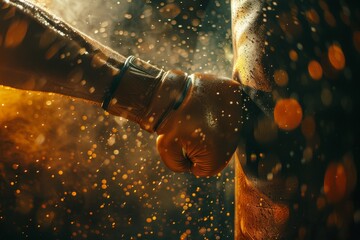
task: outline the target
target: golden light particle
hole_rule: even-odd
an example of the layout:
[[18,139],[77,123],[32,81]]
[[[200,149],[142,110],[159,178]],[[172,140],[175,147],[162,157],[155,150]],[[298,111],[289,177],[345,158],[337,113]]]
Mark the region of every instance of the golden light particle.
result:
[[288,75],[286,71],[281,69],[274,71],[274,79],[275,83],[279,86],[286,86],[288,83]]
[[323,74],[323,70],[319,62],[315,60],[311,60],[308,65],[308,70],[310,77],[314,80],[319,80],[321,79]]
[[334,44],[330,46],[328,50],[328,57],[331,64],[336,70],[342,70],[345,66],[345,57],[343,52],[339,45]]
[[94,68],[99,68],[103,66],[107,63],[107,56],[104,54],[100,52],[98,53],[96,53],[93,57],[91,62],[91,66]]
[[197,27],[199,26],[201,22],[200,21],[199,19],[195,18],[194,18],[191,23],[192,23],[192,26]]
[[298,59],[298,54],[295,50],[291,50],[289,53],[289,57],[292,61],[296,62]]
[[159,11],[162,17],[167,18],[174,18],[180,14],[181,10],[179,6],[177,4],[173,3],[170,3],[161,8],[160,9]]
[[292,130],[296,128],[300,125],[302,118],[302,109],[298,101],[292,98],[287,98],[289,99],[282,99],[277,102],[274,111],[274,119],[279,128],[285,130]]
[[77,195],[77,192],[74,191],[70,194],[74,197]]

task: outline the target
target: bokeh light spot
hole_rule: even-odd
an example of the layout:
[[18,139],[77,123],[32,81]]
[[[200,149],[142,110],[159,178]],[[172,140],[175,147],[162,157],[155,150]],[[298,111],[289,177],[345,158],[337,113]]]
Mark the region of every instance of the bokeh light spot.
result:
[[309,9],[311,10],[306,11],[306,17],[309,22],[314,24],[318,24],[319,22],[319,16],[315,10],[313,9]]
[[166,5],[159,10],[160,14],[165,18],[174,18],[180,14],[181,10],[177,4],[173,3],[170,3]]
[[282,99],[277,102],[274,111],[274,119],[279,128],[285,130],[292,130],[296,128],[300,125],[302,118],[302,109],[298,101],[292,98],[287,98],[289,99]]
[[346,185],[347,179],[345,169],[343,164],[341,163],[337,163],[333,162],[328,165],[325,175],[324,180],[324,192],[329,202],[334,203],[336,203],[340,201],[344,198],[346,191]]
[[286,86],[288,83],[288,75],[286,71],[281,69],[274,71],[274,77],[275,83],[279,86]]
[[328,50],[328,57],[331,64],[336,70],[342,70],[345,66],[345,58],[344,54],[342,50],[338,45],[334,44],[330,46]]
[[289,57],[292,61],[296,62],[298,59],[298,55],[296,51],[295,50],[291,50],[289,53]]
[[311,78],[315,80],[320,80],[322,78],[323,72],[322,68],[319,62],[315,60],[313,60],[309,62],[308,67],[308,71]]

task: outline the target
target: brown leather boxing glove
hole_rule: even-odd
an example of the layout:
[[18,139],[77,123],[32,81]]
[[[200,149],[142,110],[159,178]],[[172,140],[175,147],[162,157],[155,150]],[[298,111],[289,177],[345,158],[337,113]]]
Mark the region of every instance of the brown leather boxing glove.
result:
[[241,115],[241,102],[238,84],[234,81],[227,79],[209,75],[201,74],[194,74],[190,76],[191,84],[187,97],[177,111],[173,111],[160,127],[157,131],[159,135],[157,142],[158,151],[166,165],[172,170],[176,172],[190,171],[197,176],[208,176],[213,175],[221,171],[227,164],[236,148],[239,138]]
[[239,137],[241,114],[241,98],[238,82],[205,74],[194,74],[190,76],[183,72],[174,70],[165,71],[155,67],[133,56],[126,58],[94,41],[40,8],[25,1],[12,0],[8,2],[0,1],[0,36],[4,36],[0,48],[0,84],[22,89],[51,92],[83,99],[99,105],[112,114],[124,117],[139,124],[144,130],[160,134],[157,143],[159,152],[165,163],[171,170],[178,172],[190,171],[198,176],[208,176],[216,174],[226,166],[235,150]]
[[138,59],[130,57],[124,66],[125,70],[119,85],[108,106],[104,106],[110,113],[123,116],[140,124],[142,128],[150,132],[155,132],[159,134],[157,141],[157,148],[165,164],[172,170],[176,172],[191,172],[197,176],[209,176],[217,174],[226,166],[235,150],[240,136],[241,118],[241,96],[238,83],[232,80],[207,74],[193,74],[189,76],[181,71],[172,71],[164,72]]

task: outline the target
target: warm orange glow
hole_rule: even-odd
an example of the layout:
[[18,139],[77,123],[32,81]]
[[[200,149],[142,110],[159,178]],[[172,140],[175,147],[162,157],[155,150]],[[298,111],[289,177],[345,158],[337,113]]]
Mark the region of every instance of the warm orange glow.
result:
[[288,98],[290,99],[282,99],[277,102],[274,111],[274,119],[279,128],[283,129],[284,130],[292,130],[296,128],[300,125],[302,117],[302,109],[298,101],[292,98]]
[[314,135],[316,127],[314,118],[310,116],[306,116],[303,120],[301,126],[301,130],[303,135],[308,139],[312,138]]
[[336,70],[342,70],[345,66],[345,57],[341,48],[337,45],[334,44],[330,46],[328,50],[328,57],[331,64]]
[[289,53],[289,56],[291,60],[295,62],[296,61],[298,60],[298,55],[296,51],[295,50],[291,50]]
[[306,11],[306,17],[308,21],[312,23],[317,24],[319,23],[319,15],[317,13],[314,9],[309,9],[311,10]]
[[344,166],[342,163],[334,163],[334,162],[329,164],[326,171],[324,179],[324,191],[327,198],[329,202],[334,203],[336,203],[340,201],[344,198],[346,192],[346,188],[347,178]]
[[20,102],[24,94],[25,93],[11,88],[5,87],[4,87],[0,85],[0,121],[4,120],[5,119],[9,119],[15,116],[16,116],[17,107],[19,106],[14,103]]
[[322,68],[319,62],[315,60],[311,60],[308,65],[308,69],[309,75],[310,75],[312,79],[316,80],[320,80],[322,78],[323,72]]
[[23,20],[16,20],[10,25],[8,30],[6,34],[4,43],[5,47],[15,47],[22,43],[23,39],[24,39],[27,32],[28,26],[28,22]]
[[181,10],[177,4],[173,3],[169,3],[160,9],[160,14],[165,18],[174,18],[180,14],[181,12]]
[[[244,235],[247,239],[251,239],[250,236],[254,239],[275,239],[281,232],[284,226],[286,225],[289,218],[290,211],[287,205],[272,201],[272,200],[259,189],[259,185],[255,186],[253,185],[253,181],[248,179],[242,168],[240,161],[241,161],[242,155],[237,153],[235,156],[235,194],[236,192],[235,199],[235,239],[244,239]],[[269,228],[266,232],[258,229],[264,229]],[[267,210],[271,208],[271,211]]]
[[279,86],[286,86],[288,83],[288,75],[286,71],[281,69],[274,71],[274,77],[275,83]]

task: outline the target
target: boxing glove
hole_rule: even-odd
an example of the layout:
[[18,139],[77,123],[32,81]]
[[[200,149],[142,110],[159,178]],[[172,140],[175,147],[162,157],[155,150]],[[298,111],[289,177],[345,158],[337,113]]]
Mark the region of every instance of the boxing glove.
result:
[[124,117],[139,124],[146,131],[158,133],[157,148],[166,166],[177,172],[191,172],[198,176],[210,176],[218,173],[226,166],[235,150],[241,125],[241,97],[238,83],[229,79],[203,74],[187,74],[178,70],[165,71],[139,59],[131,56],[127,58],[101,45],[60,20],[55,18],[44,10],[25,1],[16,1],[6,2],[1,1],[1,32],[0,36],[4,36],[0,48],[0,84],[22,89],[51,92],[87,100],[101,106],[111,114]]
[[167,117],[157,131],[159,135],[157,139],[157,144],[158,150],[165,164],[172,170],[176,172],[190,171],[197,176],[211,176],[221,171],[227,164],[236,148],[239,138],[239,133],[241,126],[241,102],[238,83],[234,81],[210,75],[200,74],[194,74],[188,77],[192,83],[188,93],[181,106]]
[[241,96],[238,83],[232,80],[207,74],[196,74],[188,75],[180,71],[172,71],[164,72],[142,61],[132,58],[126,71],[106,110],[115,115],[119,115],[138,123],[145,130],[158,133],[157,148],[166,166],[176,172],[191,172],[197,176],[210,176],[218,173],[226,166],[235,150],[238,142],[241,125]]

